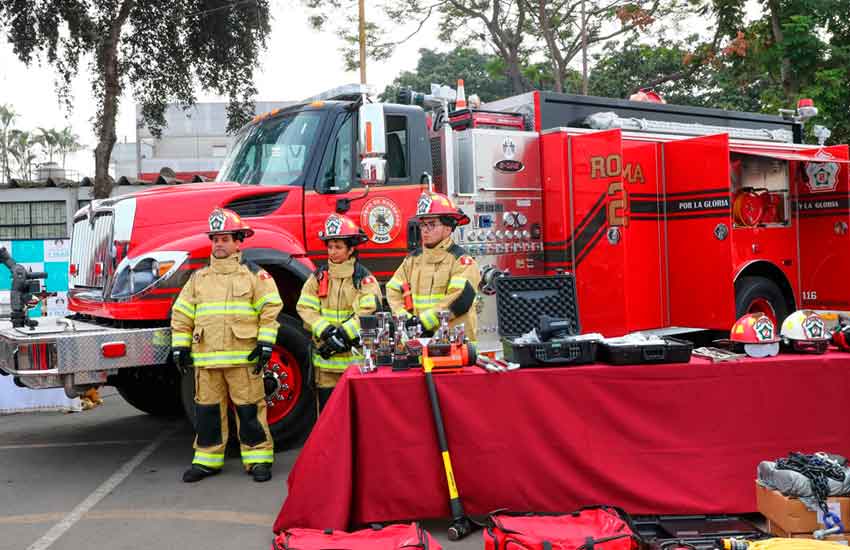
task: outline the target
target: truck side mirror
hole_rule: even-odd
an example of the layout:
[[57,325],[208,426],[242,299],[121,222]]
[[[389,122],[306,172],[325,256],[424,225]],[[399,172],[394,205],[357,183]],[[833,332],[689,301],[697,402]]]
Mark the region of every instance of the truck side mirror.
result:
[[383,104],[371,103],[359,106],[359,149],[361,160],[360,180],[364,185],[383,184],[387,182],[386,157],[387,150],[386,143],[386,130]]

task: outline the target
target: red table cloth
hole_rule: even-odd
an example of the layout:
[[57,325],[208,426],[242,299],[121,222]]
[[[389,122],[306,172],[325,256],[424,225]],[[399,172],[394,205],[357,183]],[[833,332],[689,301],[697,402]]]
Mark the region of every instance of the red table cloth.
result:
[[[473,367],[460,374],[435,375],[458,489],[469,514],[483,514],[499,508],[541,511],[568,511],[587,504],[615,504],[634,514],[746,513],[756,510],[753,481],[758,463],[794,451],[811,452],[825,450],[850,456],[850,422],[846,421],[850,394],[850,354],[832,352],[822,356],[784,354],[776,357],[715,364],[697,358],[686,364],[525,369],[496,375]],[[339,384],[288,476],[288,494],[274,525],[274,532],[290,527],[343,529],[372,522],[449,516],[448,494],[423,374],[419,371],[393,374],[389,369],[364,376],[350,368]]]

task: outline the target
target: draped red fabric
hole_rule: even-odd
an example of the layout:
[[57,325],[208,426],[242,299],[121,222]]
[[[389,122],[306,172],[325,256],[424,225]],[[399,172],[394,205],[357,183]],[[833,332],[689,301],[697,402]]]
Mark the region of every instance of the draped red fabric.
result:
[[[614,504],[633,514],[741,513],[756,510],[753,482],[758,462],[786,455],[790,451],[829,451],[850,456],[850,423],[846,421],[846,405],[850,391],[850,353],[832,352],[822,356],[782,354],[776,357],[715,364],[697,358],[686,364],[528,369],[494,375],[473,367],[460,374],[435,375],[458,489],[468,513],[481,514],[501,508],[519,511],[568,511],[589,504]],[[299,527],[344,529],[372,522],[449,516],[448,492],[422,372],[360,374],[350,368],[327,405],[289,476],[287,496],[273,529]]]

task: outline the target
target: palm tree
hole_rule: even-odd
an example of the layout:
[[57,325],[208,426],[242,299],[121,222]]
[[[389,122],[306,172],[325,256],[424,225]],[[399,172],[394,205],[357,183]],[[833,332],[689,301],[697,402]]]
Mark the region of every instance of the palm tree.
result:
[[30,132],[16,129],[9,130],[10,142],[9,150],[18,165],[18,172],[22,179],[26,181],[31,181],[32,164],[38,156],[34,152],[34,147],[37,141],[32,138]]
[[0,180],[8,182],[11,176],[9,162],[9,151],[10,141],[9,128],[16,117],[16,114],[11,106],[4,104],[0,106]]
[[41,144],[48,158],[48,163],[53,163],[53,155],[57,150],[60,137],[60,132],[53,128],[47,129],[39,126],[38,130],[41,134],[33,140]]
[[61,157],[61,164],[64,171],[65,167],[66,159],[67,154],[76,152],[82,150],[83,146],[79,141],[79,136],[73,133],[71,127],[64,127],[58,134],[57,149]]

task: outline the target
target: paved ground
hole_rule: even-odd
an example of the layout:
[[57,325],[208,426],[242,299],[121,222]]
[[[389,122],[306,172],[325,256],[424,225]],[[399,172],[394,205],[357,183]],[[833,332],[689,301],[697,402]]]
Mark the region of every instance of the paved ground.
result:
[[[286,493],[285,479],[297,456],[297,450],[277,454],[273,481],[261,485],[243,473],[237,459],[229,459],[223,473],[197,484],[183,484],[179,477],[191,460],[192,430],[184,420],[154,419],[130,407],[111,388],[104,391],[105,405],[84,413],[37,413],[0,416],[0,550],[114,550],[268,550],[272,539],[271,526]],[[459,543],[449,543],[444,534],[445,522],[435,521],[424,523],[446,548],[464,550],[483,547],[478,533]]]

